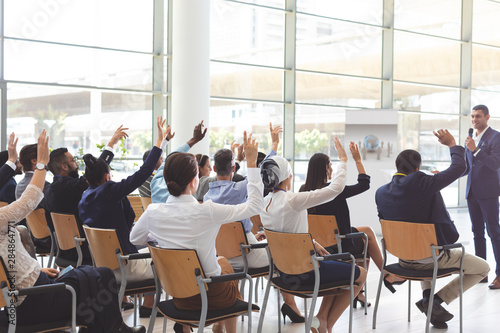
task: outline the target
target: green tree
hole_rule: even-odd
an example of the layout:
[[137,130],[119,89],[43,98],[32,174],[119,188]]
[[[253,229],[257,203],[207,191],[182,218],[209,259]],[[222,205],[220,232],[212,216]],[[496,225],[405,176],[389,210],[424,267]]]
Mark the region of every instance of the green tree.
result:
[[306,129],[300,132],[295,135],[295,152],[296,156],[306,157],[311,155],[317,152],[327,151],[328,137],[327,133],[321,133],[318,129],[314,129],[310,131]]
[[227,145],[230,145],[231,143],[234,139],[234,135],[227,131],[222,131],[224,130],[220,131],[209,131],[209,137],[210,141],[209,146],[209,154],[211,155],[215,154],[216,151],[222,148]]

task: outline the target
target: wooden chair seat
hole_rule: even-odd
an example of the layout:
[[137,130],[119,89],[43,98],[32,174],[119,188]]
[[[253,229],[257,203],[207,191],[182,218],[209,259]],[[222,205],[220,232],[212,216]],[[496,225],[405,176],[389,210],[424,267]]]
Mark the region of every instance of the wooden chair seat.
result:
[[[355,261],[353,256],[348,253],[337,254],[321,257],[317,257],[314,247],[311,234],[307,233],[292,233],[278,232],[266,229],[265,230],[270,256],[270,267],[275,267],[278,271],[288,275],[297,275],[308,274],[313,270],[316,280],[320,286],[316,290],[315,285],[302,285],[298,284],[291,278],[284,279],[280,277],[275,277],[270,273],[262,307],[259,323],[258,332],[261,332],[268,300],[271,285],[285,292],[304,298],[310,298],[312,299],[305,326],[306,333],[310,331],[316,303],[319,296],[334,294],[346,289],[350,291],[351,297],[349,316],[349,332],[352,332],[352,324],[354,288]],[[333,281],[330,283],[321,283],[319,269],[319,261],[334,260],[341,260],[350,259],[351,271],[350,281]],[[278,321],[279,332],[281,332],[281,321]],[[277,304],[279,313],[280,305],[278,300]]]
[[[83,227],[86,235],[93,258],[96,267],[106,267],[112,270],[120,269],[121,273],[121,280],[117,282],[120,287],[118,298],[120,308],[122,300],[124,295],[141,295],[145,293],[156,291],[155,279],[146,279],[138,281],[126,281],[126,266],[129,260],[138,260],[150,257],[149,253],[137,253],[126,255],[121,246],[117,233],[115,229],[105,229],[95,228],[84,225]],[[134,327],[137,321],[138,306],[134,307]]]
[[34,238],[38,239],[42,239],[50,237],[51,243],[51,247],[47,248],[38,246],[35,246],[35,253],[42,258],[42,267],[43,265],[43,257],[48,256],[48,262],[47,267],[52,267],[52,262],[54,258],[56,247],[55,241],[52,237],[52,235],[48,227],[44,208],[39,208],[30,213],[26,218],[27,225],[30,232]]
[[[157,288],[152,315],[154,319],[158,310],[167,318],[189,326],[198,327],[198,333],[202,333],[205,326],[224,319],[245,314],[248,316],[248,333],[251,333],[252,321],[252,311],[259,311],[258,306],[239,300],[235,304],[224,309],[213,311],[208,309],[209,300],[206,293],[210,283],[243,279],[248,279],[250,286],[249,299],[252,298],[252,278],[243,272],[205,278],[196,250],[170,249],[165,249],[149,244],[150,253],[153,260],[152,266],[154,271]],[[162,288],[169,295],[175,298],[184,298],[201,295],[202,305],[200,311],[186,311],[177,309],[172,300],[159,301]],[[153,333],[155,320],[151,320],[148,329],[148,333]]]
[[[449,245],[439,246],[438,245],[434,224],[416,223],[397,221],[381,220],[383,239],[381,240],[383,257],[383,267],[380,273],[377,295],[374,310],[372,328],[376,330],[376,321],[381,292],[382,283],[386,274],[391,273],[408,280],[408,323],[411,319],[411,281],[421,281],[426,280],[431,282],[431,287],[430,294],[435,295],[436,279],[448,276],[452,274],[460,274],[460,332],[463,332],[463,311],[462,307],[463,301],[463,267],[464,249],[463,245],[458,243]],[[458,268],[442,269],[437,269],[438,261],[438,255],[440,250],[446,250],[453,248],[461,248],[462,252],[462,259]],[[433,258],[434,270],[419,270],[402,267],[399,263],[387,264],[387,253],[390,253],[400,260],[410,261]],[[425,333],[429,332],[431,314],[434,298],[430,297],[426,322]]]
[[135,217],[134,222],[136,222],[140,217],[143,213],[144,211],[143,207],[143,203],[141,197],[133,195],[132,195],[127,196],[127,197],[130,203],[135,214]]

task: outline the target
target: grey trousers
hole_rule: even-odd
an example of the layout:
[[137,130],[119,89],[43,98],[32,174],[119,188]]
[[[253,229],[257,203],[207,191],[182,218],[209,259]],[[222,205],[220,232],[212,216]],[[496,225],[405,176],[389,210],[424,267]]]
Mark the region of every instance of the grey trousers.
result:
[[[464,255],[464,267],[463,288],[464,292],[481,281],[485,277],[487,276],[490,269],[488,263],[481,258],[465,252]],[[460,278],[458,275],[440,290],[436,293],[447,305],[460,296]],[[459,268],[462,253],[460,249],[452,249],[446,252],[438,260],[438,269],[455,268]],[[400,261],[400,265],[405,268],[420,270],[429,270],[433,269],[433,263],[424,264],[416,262],[406,262]],[[431,288],[431,282],[428,280],[421,282],[422,288],[424,290]]]

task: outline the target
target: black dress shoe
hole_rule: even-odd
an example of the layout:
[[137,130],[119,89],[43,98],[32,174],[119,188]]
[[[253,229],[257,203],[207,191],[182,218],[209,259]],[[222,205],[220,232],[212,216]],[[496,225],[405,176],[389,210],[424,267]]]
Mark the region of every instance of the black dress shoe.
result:
[[[445,308],[433,301],[433,305],[431,315],[431,322],[435,322],[436,323],[441,322],[445,322],[450,320],[454,317],[453,314],[449,313]],[[426,315],[427,315],[428,305],[428,300],[426,299],[422,299],[415,303],[419,310],[425,314]]]
[[478,282],[481,283],[488,283],[488,276],[484,277],[481,281]]
[[431,319],[430,322],[435,328],[440,329],[447,329],[448,327],[447,323],[446,322],[436,321],[435,321]]
[[127,310],[135,308],[134,307],[134,303],[132,302],[122,302],[121,307],[123,310]]
[[[152,308],[147,307],[143,306],[142,305],[139,309],[139,317],[142,318],[150,318],[152,314]],[[163,316],[159,310],[157,312],[157,317],[161,317]]]
[[[180,324],[176,322],[173,327],[175,333],[183,333],[183,325]],[[190,331],[193,332],[193,330],[194,329],[190,328]]]
[[126,323],[122,321],[118,328],[112,331],[114,333],[146,333],[146,330],[144,326],[140,325],[134,327],[130,327],[125,324]]

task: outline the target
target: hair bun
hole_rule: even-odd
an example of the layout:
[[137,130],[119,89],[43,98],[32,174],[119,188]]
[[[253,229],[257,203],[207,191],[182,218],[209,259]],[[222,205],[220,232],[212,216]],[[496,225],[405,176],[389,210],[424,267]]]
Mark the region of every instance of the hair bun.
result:
[[166,183],[169,193],[177,197],[181,195],[184,189],[176,182],[174,181],[167,181]]
[[96,158],[91,154],[86,154],[83,156],[83,160],[87,168],[91,169],[95,166],[96,162]]

